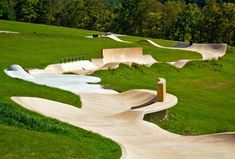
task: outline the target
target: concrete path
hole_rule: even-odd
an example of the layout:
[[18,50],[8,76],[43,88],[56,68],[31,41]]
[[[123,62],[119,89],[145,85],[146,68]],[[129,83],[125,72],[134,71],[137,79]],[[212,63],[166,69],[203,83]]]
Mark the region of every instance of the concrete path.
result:
[[197,136],[183,136],[171,133],[164,130],[154,124],[144,121],[142,117],[150,112],[157,112],[174,106],[177,102],[177,98],[171,94],[167,94],[166,102],[159,102],[139,109],[131,110],[132,104],[139,104],[143,102],[148,98],[153,97],[149,94],[156,95],[155,91],[143,90],[132,90],[130,91],[114,95],[102,94],[79,94],[83,103],[81,109],[65,104],[40,98],[26,97],[12,97],[13,100],[25,108],[43,115],[49,117],[65,122],[78,127],[98,133],[106,137],[110,138],[119,143],[122,149],[122,159],[184,159],[232,159],[235,155],[235,134],[233,133],[213,135]]

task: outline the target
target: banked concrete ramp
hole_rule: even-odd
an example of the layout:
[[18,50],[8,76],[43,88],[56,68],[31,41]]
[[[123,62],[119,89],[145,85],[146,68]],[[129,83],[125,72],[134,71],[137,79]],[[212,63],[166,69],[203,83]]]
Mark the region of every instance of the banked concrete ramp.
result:
[[143,102],[156,94],[154,91],[144,90],[132,90],[130,91],[114,95],[102,94],[79,94],[83,103],[81,109],[65,104],[45,99],[28,97],[12,97],[13,100],[25,108],[30,110],[55,119],[95,132],[112,139],[118,143],[119,143],[122,149],[122,159],[185,159],[230,159],[234,157],[235,153],[235,133],[229,133],[197,136],[183,136],[171,133],[164,130],[154,124],[147,122],[143,120],[144,115],[150,112],[157,112],[174,106],[177,102],[177,98],[173,95],[167,94],[166,102],[158,102],[142,108],[132,110],[131,107],[134,104],[139,104]]
[[102,52],[102,58],[100,59],[92,59],[92,61],[93,63],[98,65],[101,67],[107,66],[108,64],[119,63],[119,64],[122,63],[130,65],[133,63],[144,65],[148,66],[153,64],[157,62],[151,55],[144,55],[143,52],[143,48],[114,48],[112,49],[103,49]]
[[29,70],[30,75],[31,74],[60,74],[65,73],[86,74],[91,74],[96,71],[99,70],[115,69],[116,68],[122,63],[122,64],[126,64],[130,66],[134,63],[147,66],[151,66],[153,64],[157,62],[151,55],[144,55],[143,53],[143,49],[141,48],[114,48],[112,49],[103,49],[102,52],[102,58],[96,59],[91,59],[91,61],[87,60],[57,64],[53,64],[49,65],[44,69],[33,69]]
[[187,63],[187,62],[191,61],[204,60],[218,60],[218,58],[222,57],[226,54],[227,48],[227,44],[194,44],[190,46],[186,47],[180,47],[182,46],[177,47],[177,45],[173,47],[165,47],[160,45],[156,43],[151,40],[141,40],[147,42],[152,45],[156,47],[167,49],[175,49],[179,50],[192,51],[197,52],[201,54],[203,58],[201,59],[184,59],[172,62],[166,62],[178,68],[180,68],[184,67]]

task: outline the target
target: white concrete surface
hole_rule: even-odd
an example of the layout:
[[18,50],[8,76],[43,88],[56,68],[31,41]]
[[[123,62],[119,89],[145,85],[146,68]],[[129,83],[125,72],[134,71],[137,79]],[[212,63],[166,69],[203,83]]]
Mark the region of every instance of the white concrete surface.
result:
[[23,70],[5,70],[4,72],[9,76],[13,78],[23,79],[24,80],[38,84],[57,88],[75,93],[75,94],[80,93],[103,93],[114,94],[118,92],[112,90],[101,88],[103,87],[99,84],[93,84],[101,81],[101,79],[97,77],[80,75],[62,74],[36,74],[32,75],[28,73]]

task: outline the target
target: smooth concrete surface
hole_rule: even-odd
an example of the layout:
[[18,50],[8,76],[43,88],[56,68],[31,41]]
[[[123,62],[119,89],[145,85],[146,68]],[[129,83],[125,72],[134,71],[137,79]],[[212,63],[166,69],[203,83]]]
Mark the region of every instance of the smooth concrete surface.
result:
[[143,52],[143,48],[114,48],[110,49],[103,49],[102,52],[102,58],[98,59],[91,59],[92,63],[100,67],[101,68],[108,68],[112,69],[117,67],[112,67],[114,63],[118,68],[118,64],[123,63],[121,64],[126,64],[130,66],[134,63],[142,65],[150,66],[155,63],[158,62],[150,55],[144,55]]
[[[34,74],[32,75],[20,69],[18,70],[7,70],[6,68],[5,72],[7,75],[13,78],[23,79],[24,80],[38,84],[58,88],[64,90],[69,91],[76,94],[79,93],[101,93],[116,94],[117,92],[113,90],[105,89],[99,84],[94,84],[101,81],[101,79],[97,77],[80,75],[66,74]],[[13,67],[8,67],[11,68]]]
[[[165,131],[156,125],[143,120],[144,115],[146,114],[163,111],[173,106],[177,103],[177,99],[174,95],[167,94],[165,102],[157,102],[152,108],[152,105],[142,108],[133,110],[130,109],[133,103],[143,103],[135,96],[146,96],[145,94],[153,93],[154,96],[156,91],[142,90],[132,90],[130,91],[114,95],[102,94],[79,94],[83,103],[81,109],[65,104],[49,100],[39,98],[27,97],[12,97],[11,99],[25,108],[43,115],[49,117],[62,121],[81,128],[95,132],[116,141],[122,147],[122,159],[200,159],[232,159],[235,155],[235,134],[231,133],[196,136],[182,136]],[[144,97],[143,100],[147,100]]]
[[227,48],[227,44],[194,44],[190,46],[186,47],[165,47],[160,45],[156,43],[151,40],[143,40],[149,43],[154,46],[161,48],[168,49],[175,49],[179,50],[192,51],[197,52],[201,54],[203,58],[201,59],[184,59],[172,62],[166,62],[178,68],[180,68],[184,67],[187,63],[187,62],[191,61],[208,60],[218,60],[218,58],[223,57],[226,53]]

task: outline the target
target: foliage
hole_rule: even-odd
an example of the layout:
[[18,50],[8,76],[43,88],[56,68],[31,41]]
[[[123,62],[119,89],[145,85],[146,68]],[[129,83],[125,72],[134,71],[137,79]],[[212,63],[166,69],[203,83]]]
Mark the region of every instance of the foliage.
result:
[[234,45],[235,29],[234,25],[235,21],[234,16],[235,4],[234,0],[217,0],[189,0],[181,1],[177,0],[171,1],[163,0],[159,1],[155,0],[7,0],[9,1],[3,0],[0,4],[0,19],[14,19],[14,14],[16,14],[16,20],[35,23],[51,24],[56,25],[85,29],[103,31],[109,31],[126,34],[143,36],[156,38],[186,41],[192,40],[196,42],[222,42]]
[[10,6],[9,6],[5,0],[1,0],[0,3],[0,19],[14,20],[15,18],[14,12],[13,11]]

